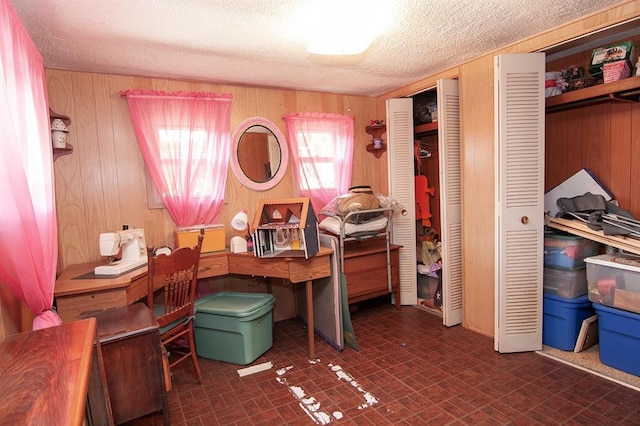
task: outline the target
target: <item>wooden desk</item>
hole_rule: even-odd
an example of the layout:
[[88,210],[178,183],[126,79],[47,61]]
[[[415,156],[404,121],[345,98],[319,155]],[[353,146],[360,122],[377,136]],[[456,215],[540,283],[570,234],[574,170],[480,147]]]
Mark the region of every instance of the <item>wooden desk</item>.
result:
[[[91,276],[84,278],[80,277],[91,275],[98,263],[69,265],[56,280],[54,294],[56,301],[58,313],[63,322],[74,321],[111,308],[130,305],[146,297],[147,293],[147,267],[144,266],[116,277],[105,277]],[[202,254],[198,272],[198,278],[205,278],[228,275],[229,271],[227,263],[227,254],[223,252]]]
[[[65,323],[112,308],[130,305],[146,297],[146,280],[147,270],[146,266],[114,278],[78,278],[93,271],[97,264],[87,264],[71,265],[65,269],[56,281],[54,294],[59,315]],[[309,259],[280,257],[268,258],[257,258],[251,253],[237,253],[219,252],[202,254],[199,266],[198,278],[207,278],[231,274],[257,276],[288,279],[294,284],[305,283],[307,305],[309,358],[314,358],[315,353],[314,340],[313,301],[312,281],[316,279],[331,276],[330,254],[334,251],[321,246],[319,253]]]
[[315,359],[314,331],[313,294],[312,281],[316,279],[331,276],[330,254],[334,252],[327,248],[321,247],[319,252],[313,257],[307,260],[303,258],[288,258],[284,257],[264,258],[255,257],[252,253],[242,253],[236,254],[228,253],[227,257],[228,261],[229,273],[233,274],[259,276],[288,279],[294,284],[305,283],[307,318],[307,331],[308,337],[309,359]]
[[[0,379],[2,377],[3,395],[0,399],[0,422],[4,424],[53,425],[82,425],[86,414],[88,414],[90,423],[98,425],[113,424],[108,397],[105,392],[104,371],[94,371],[102,368],[102,360],[96,338],[96,318],[91,318],[40,330],[22,333],[10,336],[0,343]],[[85,408],[91,378],[99,379],[95,395],[103,397],[93,401],[94,416]]]

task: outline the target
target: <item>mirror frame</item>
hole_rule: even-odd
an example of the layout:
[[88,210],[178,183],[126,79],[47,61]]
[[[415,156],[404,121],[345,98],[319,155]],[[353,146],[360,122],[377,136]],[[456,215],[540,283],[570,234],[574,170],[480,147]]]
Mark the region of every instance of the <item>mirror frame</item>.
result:
[[[230,162],[232,170],[237,179],[246,187],[252,190],[259,191],[263,191],[271,189],[277,185],[281,180],[286,172],[289,160],[289,153],[287,143],[282,132],[274,123],[267,119],[260,117],[251,117],[241,122],[233,131],[230,158]],[[239,162],[237,152],[241,137],[249,128],[256,125],[265,127],[275,136],[279,144],[281,156],[280,161],[280,165],[277,171],[270,180],[263,182],[255,182],[245,175]]]

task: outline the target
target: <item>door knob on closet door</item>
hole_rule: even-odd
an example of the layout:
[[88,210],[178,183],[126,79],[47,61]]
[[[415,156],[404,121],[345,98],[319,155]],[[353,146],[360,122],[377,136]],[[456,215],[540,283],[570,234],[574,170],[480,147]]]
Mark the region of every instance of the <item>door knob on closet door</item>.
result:
[[528,224],[529,220],[530,219],[526,216],[522,216],[524,217],[521,217],[521,223],[526,224],[524,225]]

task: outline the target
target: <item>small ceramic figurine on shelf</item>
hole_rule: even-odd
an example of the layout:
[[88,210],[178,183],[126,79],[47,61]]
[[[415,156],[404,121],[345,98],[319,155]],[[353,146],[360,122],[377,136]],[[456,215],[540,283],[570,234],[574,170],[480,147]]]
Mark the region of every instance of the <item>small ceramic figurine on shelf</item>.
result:
[[62,119],[56,118],[51,121],[51,131],[52,141],[54,148],[66,148],[66,138],[69,131]]

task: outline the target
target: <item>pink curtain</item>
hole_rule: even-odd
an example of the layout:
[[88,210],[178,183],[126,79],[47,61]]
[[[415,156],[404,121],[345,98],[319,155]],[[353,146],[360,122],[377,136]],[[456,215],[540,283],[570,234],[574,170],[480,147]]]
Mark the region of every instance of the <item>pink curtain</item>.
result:
[[353,158],[354,134],[354,117],[345,115],[324,113],[297,113],[284,116],[295,176],[298,183],[300,196],[310,197],[315,211],[319,212],[327,203],[337,196],[346,193],[351,185]]
[[25,302],[34,315],[33,330],[61,324],[60,318],[52,310],[57,254],[57,231],[53,176],[52,145],[50,135],[47,97],[42,57],[31,40],[8,0],[0,0],[0,131],[2,136],[0,147],[0,192],[2,199],[0,210],[0,278],[19,299]]
[[174,222],[179,226],[206,224],[214,223],[220,214],[224,199],[230,148],[231,95],[226,94],[174,92],[170,93],[154,91],[129,90],[121,93],[127,98],[131,117],[137,140],[153,182]]

